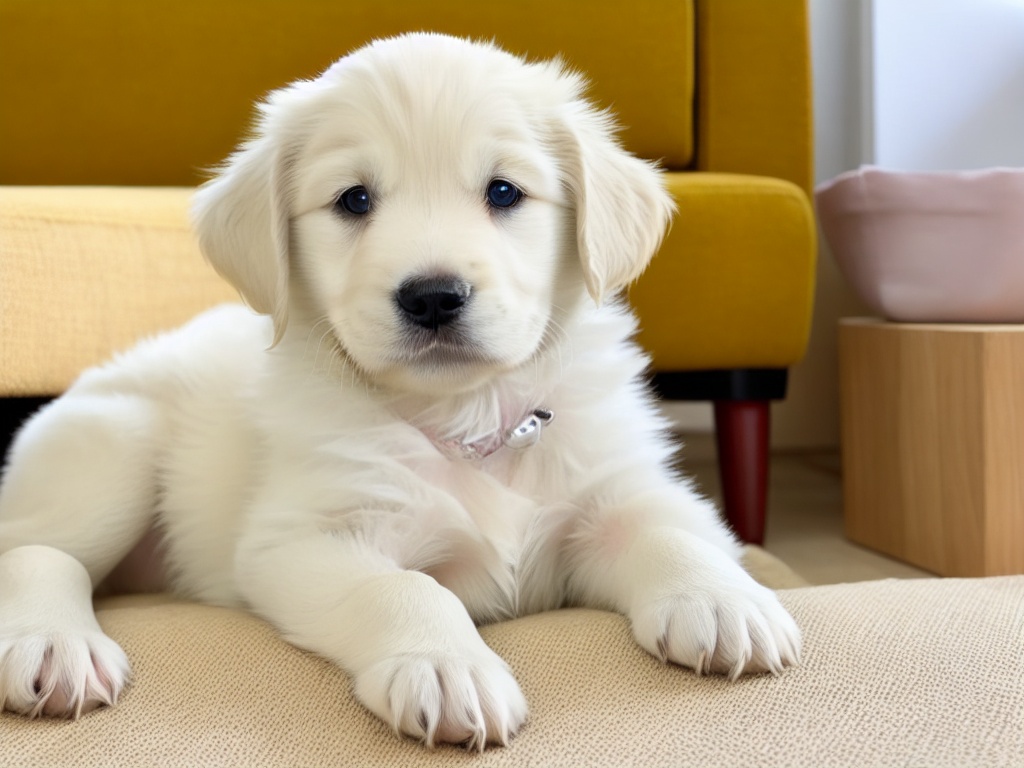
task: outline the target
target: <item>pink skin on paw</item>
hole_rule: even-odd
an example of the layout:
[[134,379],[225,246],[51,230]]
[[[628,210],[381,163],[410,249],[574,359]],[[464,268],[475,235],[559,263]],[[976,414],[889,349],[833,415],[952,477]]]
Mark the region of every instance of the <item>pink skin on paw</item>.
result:
[[105,705],[111,705],[116,702],[116,693],[112,676],[99,662],[94,654],[90,654],[91,667],[87,674],[86,680],[76,684],[53,663],[54,652],[52,647],[45,652],[35,684],[39,699],[29,717],[35,717],[42,715],[49,717],[77,718]]

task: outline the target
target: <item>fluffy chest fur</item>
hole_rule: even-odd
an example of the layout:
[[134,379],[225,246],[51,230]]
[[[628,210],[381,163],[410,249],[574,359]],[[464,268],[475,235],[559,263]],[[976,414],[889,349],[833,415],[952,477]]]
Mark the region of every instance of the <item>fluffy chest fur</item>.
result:
[[[647,362],[628,338],[634,330],[632,317],[616,307],[590,311],[565,328],[559,342],[522,367],[494,380],[494,385],[445,398],[391,395],[367,386],[342,360],[322,351],[309,355],[310,343],[298,333],[268,355],[250,411],[260,438],[254,461],[252,494],[240,514],[243,546],[272,539],[275,530],[296,525],[296,509],[312,535],[327,532],[357,541],[367,552],[380,553],[399,569],[424,571],[456,594],[478,622],[549,609],[567,601],[565,587],[556,576],[565,555],[566,536],[591,503],[588,490],[608,476],[608,457],[618,454],[602,427],[632,422],[634,433],[663,447],[663,455],[650,457],[657,468],[670,450],[657,435],[662,423],[634,381]],[[521,450],[502,448],[484,459],[454,459],[440,443],[498,433],[536,406],[552,409],[557,417],[536,445]]]

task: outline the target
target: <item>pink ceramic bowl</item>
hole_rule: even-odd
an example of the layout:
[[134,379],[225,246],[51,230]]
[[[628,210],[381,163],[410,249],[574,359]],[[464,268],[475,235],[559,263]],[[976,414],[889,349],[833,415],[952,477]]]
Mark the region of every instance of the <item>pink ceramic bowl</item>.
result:
[[816,188],[817,211],[824,235],[845,277],[868,306],[890,320],[908,322],[1024,323],[1024,169],[994,169],[981,171],[916,173],[890,171],[867,167],[840,175]]

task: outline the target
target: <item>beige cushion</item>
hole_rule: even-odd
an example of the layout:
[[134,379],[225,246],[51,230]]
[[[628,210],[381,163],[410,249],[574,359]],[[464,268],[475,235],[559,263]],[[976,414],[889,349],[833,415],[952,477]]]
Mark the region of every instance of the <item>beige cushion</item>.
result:
[[747,766],[1020,766],[1024,748],[1024,576],[980,580],[890,581],[785,590],[780,595],[805,631],[804,665],[779,677],[755,676],[733,683],[661,664],[634,645],[624,618],[593,610],[561,610],[482,628],[485,639],[511,664],[531,706],[531,720],[511,745],[473,757],[452,746],[430,750],[397,737],[353,700],[347,676],[329,663],[285,644],[264,622],[241,612],[158,599],[115,599],[98,613],[105,630],[125,646],[137,678],[115,709],[97,711],[76,722],[31,721],[8,715],[0,716],[0,741],[4,765],[204,766],[441,765],[508,766],[740,765]]

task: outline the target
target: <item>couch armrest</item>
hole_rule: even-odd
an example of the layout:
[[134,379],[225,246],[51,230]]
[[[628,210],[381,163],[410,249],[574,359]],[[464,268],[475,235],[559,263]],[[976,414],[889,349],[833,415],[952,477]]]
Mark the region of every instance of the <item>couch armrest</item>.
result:
[[777,177],[793,182],[810,194],[813,178],[811,84],[808,22],[806,0],[698,0],[696,11],[697,82],[696,135],[697,168],[701,170]]
[[662,372],[717,369],[760,368],[788,368],[803,357],[809,336],[815,283],[816,232],[811,204],[801,189],[786,180],[751,175],[669,172],[665,180],[681,212],[649,268],[630,290],[630,299],[640,318],[639,342],[652,356],[655,370]]
[[237,299],[237,294],[204,262],[187,222],[187,208],[191,189],[91,187],[0,187],[0,396],[54,395],[63,391],[83,368],[100,362],[144,335],[175,327],[208,306]]

